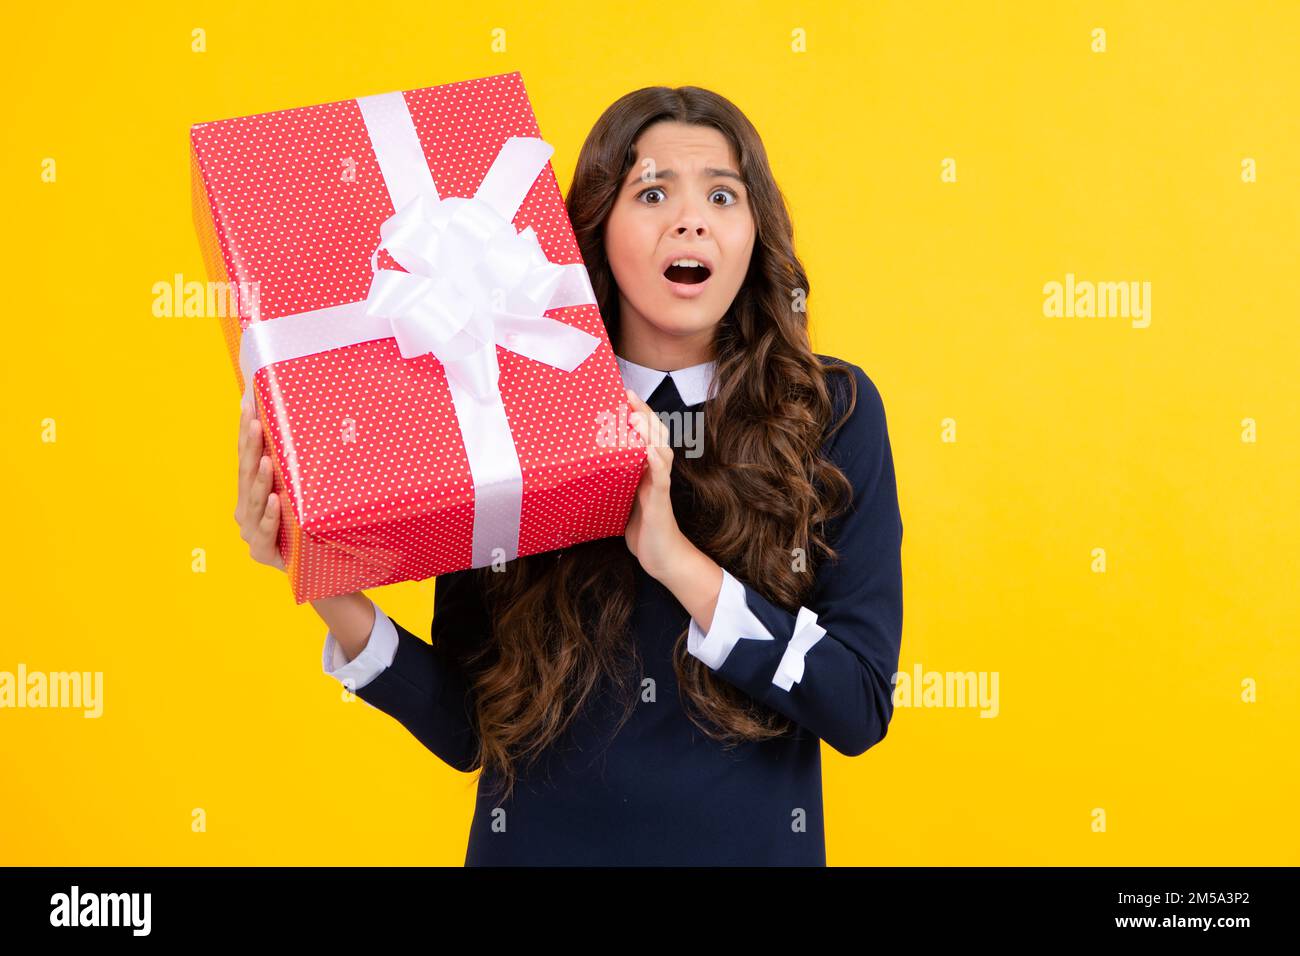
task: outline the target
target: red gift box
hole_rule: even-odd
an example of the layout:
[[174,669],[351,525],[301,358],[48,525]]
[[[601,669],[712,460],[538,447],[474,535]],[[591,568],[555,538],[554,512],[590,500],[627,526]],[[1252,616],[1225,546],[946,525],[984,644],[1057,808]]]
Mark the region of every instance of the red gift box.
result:
[[627,425],[623,385],[521,75],[517,73],[200,124],[191,127],[194,217],[210,279],[223,282],[238,308],[220,321],[241,388],[256,399],[282,507],[279,545],[298,602],[499,562],[624,533],[644,460],[644,443]]

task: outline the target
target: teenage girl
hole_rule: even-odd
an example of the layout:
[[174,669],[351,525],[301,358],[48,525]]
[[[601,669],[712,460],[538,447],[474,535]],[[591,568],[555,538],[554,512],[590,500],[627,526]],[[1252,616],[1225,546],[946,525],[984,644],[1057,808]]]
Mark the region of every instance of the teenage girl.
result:
[[[755,127],[730,101],[705,89],[654,87],[628,93],[605,110],[583,145],[566,205],[624,378],[635,426],[650,448],[625,534],[437,578],[430,644],[387,616],[362,592],[311,602],[327,625],[323,669],[402,724],[428,749],[460,772],[481,771],[465,863],[482,864],[825,865],[820,741],[844,755],[859,756],[883,738],[891,718],[902,628],[901,517],[882,397],[861,367],[810,350],[805,307],[809,282],[793,248],[791,222]],[[284,570],[275,543],[281,517],[258,419],[243,410],[237,518],[253,559]],[[664,422],[696,427],[697,447],[685,454]]]

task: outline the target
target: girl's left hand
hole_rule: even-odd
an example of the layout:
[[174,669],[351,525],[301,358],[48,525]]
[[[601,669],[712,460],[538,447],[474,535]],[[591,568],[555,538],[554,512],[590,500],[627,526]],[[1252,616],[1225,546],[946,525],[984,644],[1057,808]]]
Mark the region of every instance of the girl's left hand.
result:
[[631,391],[626,390],[631,408],[629,421],[647,443],[646,461],[631,512],[625,535],[628,547],[650,576],[660,579],[682,553],[688,543],[676,521],[669,492],[673,454],[666,427],[649,406]]

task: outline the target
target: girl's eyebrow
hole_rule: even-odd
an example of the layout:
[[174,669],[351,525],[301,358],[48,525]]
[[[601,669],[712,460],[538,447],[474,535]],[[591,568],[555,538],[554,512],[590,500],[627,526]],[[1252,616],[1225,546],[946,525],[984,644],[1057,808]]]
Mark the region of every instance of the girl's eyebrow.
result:
[[[654,176],[646,180],[642,180],[641,174],[637,173],[629,181],[628,185],[632,185],[638,182],[653,182],[659,180],[675,180],[678,175],[673,169],[657,169]],[[734,179],[743,185],[744,181],[740,174],[732,170],[724,168],[710,168],[703,169],[704,178],[724,177]]]

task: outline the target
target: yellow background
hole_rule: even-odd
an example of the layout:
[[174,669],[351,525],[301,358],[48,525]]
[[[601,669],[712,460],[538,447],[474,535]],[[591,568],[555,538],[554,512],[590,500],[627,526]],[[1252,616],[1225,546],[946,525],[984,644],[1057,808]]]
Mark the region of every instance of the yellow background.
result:
[[[52,4],[12,13],[2,39],[5,332],[0,441],[5,453],[2,670],[103,670],[105,712],[0,709],[0,864],[461,864],[475,780],[445,767],[390,717],[353,700],[320,667],[324,625],[273,570],[251,562],[234,521],[238,389],[215,321],[152,316],[154,282],[205,278],[190,216],[189,124],[521,70],[565,191],[584,135],[609,102],[641,85],[704,85],[732,99],[758,127],[795,220],[797,249],[810,273],[814,348],[861,364],[886,398],[904,521],[905,615],[902,670],[998,672],[1000,710],[898,708],[887,739],[857,759],[824,748],[828,853],[831,864],[1300,864],[1295,806],[1300,624],[1296,595],[1300,198],[1300,3],[751,3],[738,6],[314,3],[290,14],[274,3],[155,4],[150,14]],[[1152,282],[1153,320],[1044,318],[1042,286],[1070,272],[1079,280]],[[398,621],[427,636],[432,581],[370,592]],[[40,182],[45,157],[57,160],[57,183]],[[191,52],[193,28],[206,30],[207,52]],[[1241,181],[1245,157],[1257,161],[1258,182]],[[192,572],[192,549],[206,549],[206,573]],[[191,832],[193,808],[206,811],[207,832]],[[946,157],[956,160],[957,183],[940,181]],[[1242,442],[1244,418],[1256,420],[1258,441]],[[1094,28],[1105,28],[1107,51],[1092,52]],[[1106,549],[1106,573],[1093,571],[1093,548]],[[56,421],[57,442],[41,441],[43,420]]]

